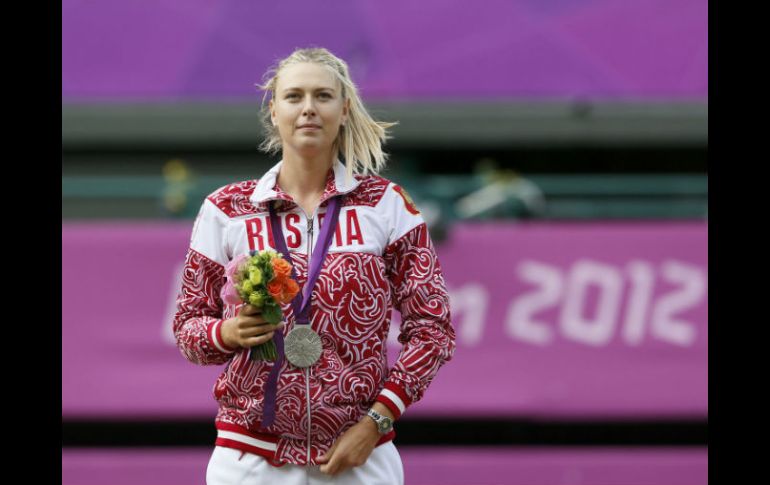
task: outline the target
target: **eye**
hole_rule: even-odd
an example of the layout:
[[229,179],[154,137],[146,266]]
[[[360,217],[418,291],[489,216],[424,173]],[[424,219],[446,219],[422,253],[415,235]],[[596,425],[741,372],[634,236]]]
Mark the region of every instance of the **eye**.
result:
[[326,92],[323,92],[318,95],[323,98],[330,99],[332,98],[332,95],[330,93]]
[[296,93],[288,93],[285,98],[288,99],[294,99],[299,98],[299,95]]

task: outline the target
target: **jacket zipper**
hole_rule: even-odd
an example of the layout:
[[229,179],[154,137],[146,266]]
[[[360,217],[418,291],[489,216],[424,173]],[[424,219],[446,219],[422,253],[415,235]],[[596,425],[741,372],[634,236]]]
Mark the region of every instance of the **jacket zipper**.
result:
[[[305,367],[306,374],[305,376],[306,380],[306,402],[308,423],[307,432],[307,464],[310,465],[311,455],[311,420],[310,397],[310,384],[309,380],[310,376],[310,367]],[[308,257],[307,262],[308,274],[309,276],[311,256],[313,247],[313,221],[317,210],[315,211],[313,216],[309,217],[307,229],[308,233]],[[307,298],[311,298],[312,294],[312,288],[307,288],[310,293]],[[310,317],[310,312],[308,312],[308,317]]]

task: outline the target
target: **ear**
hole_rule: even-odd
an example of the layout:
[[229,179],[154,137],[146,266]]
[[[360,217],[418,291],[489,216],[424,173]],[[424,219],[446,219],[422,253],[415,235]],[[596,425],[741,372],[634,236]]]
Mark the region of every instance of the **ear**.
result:
[[343,115],[342,124],[346,124],[349,115],[350,105],[350,98],[346,98],[344,103],[343,105],[343,109],[342,113]]
[[272,125],[276,127],[276,116],[274,108],[274,103],[272,99],[270,99],[269,102],[269,109],[271,116]]

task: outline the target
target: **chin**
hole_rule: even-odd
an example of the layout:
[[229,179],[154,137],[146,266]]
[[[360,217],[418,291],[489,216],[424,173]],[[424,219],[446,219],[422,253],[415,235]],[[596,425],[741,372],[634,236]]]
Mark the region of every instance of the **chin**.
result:
[[295,149],[298,153],[310,155],[314,155],[321,152],[330,150],[332,146],[328,146],[318,141],[310,140],[294,145]]

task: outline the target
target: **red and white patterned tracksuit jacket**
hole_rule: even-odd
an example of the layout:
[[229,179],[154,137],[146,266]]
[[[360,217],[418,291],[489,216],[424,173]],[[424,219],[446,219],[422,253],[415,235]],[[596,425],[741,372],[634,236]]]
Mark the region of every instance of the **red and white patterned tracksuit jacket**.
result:
[[[200,365],[228,364],[215,382],[214,395],[218,402],[216,444],[264,456],[274,464],[316,465],[315,459],[327,451],[338,436],[360,420],[376,400],[385,404],[398,419],[408,406],[421,398],[440,367],[451,358],[455,348],[455,333],[450,321],[449,299],[439,262],[425,223],[407,194],[398,185],[378,176],[357,176],[347,184],[344,164],[337,160],[329,174],[319,207],[310,218],[276,183],[281,162],[274,166],[263,178],[224,186],[207,197],[194,224],[173,326],[178,346],[187,360]],[[224,305],[219,295],[225,280],[224,267],[234,256],[273,247],[267,202],[277,200],[276,208],[300,286],[307,280],[308,264],[330,196],[346,194],[335,233],[311,297],[311,324],[322,340],[323,352],[317,363],[306,369],[295,368],[284,358],[277,389],[275,423],[266,430],[260,430],[264,387],[273,363],[248,360],[248,350],[228,348],[221,339],[221,324],[238,313],[235,305]],[[395,366],[389,368],[385,349],[393,306],[401,312],[402,322],[398,339],[403,346]],[[283,305],[287,323],[282,332],[287,333],[295,326],[291,305]],[[381,438],[379,445],[394,438],[394,431]]]

